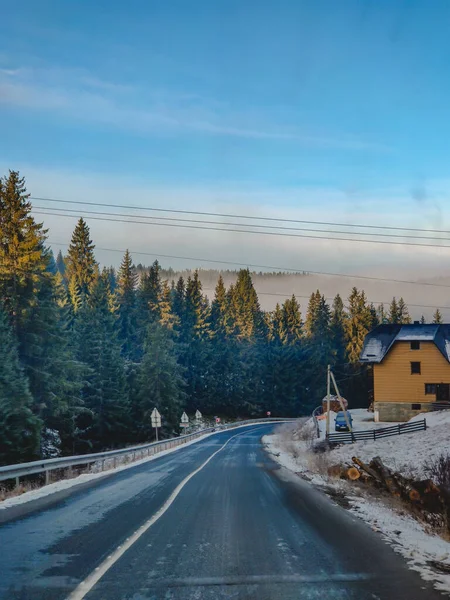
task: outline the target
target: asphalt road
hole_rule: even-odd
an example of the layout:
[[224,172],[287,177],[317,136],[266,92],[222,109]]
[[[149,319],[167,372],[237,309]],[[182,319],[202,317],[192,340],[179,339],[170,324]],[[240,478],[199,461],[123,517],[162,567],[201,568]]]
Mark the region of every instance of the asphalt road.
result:
[[[89,488],[76,491],[64,499],[31,514],[20,516],[0,526],[0,598],[8,600],[56,600],[72,597],[94,600],[211,600],[221,599],[270,600],[354,599],[431,600],[442,597],[405,566],[404,561],[387,546],[376,533],[310,486],[276,465],[263,449],[260,440],[273,426],[263,425],[220,433],[168,455],[114,475]],[[186,477],[200,468],[197,472],[180,488]],[[137,531],[136,540],[129,538]]]

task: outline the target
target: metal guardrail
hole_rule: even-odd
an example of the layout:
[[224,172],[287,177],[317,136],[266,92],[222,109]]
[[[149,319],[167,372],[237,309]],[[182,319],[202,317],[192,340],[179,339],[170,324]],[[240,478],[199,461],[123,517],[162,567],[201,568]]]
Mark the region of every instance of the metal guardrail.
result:
[[186,435],[141,445],[115,450],[96,453],[47,459],[0,467],[0,481],[15,479],[18,486],[20,478],[29,475],[45,473],[45,483],[48,484],[50,479],[50,471],[92,464],[102,461],[100,467],[103,471],[105,467],[105,461],[112,459],[114,469],[118,457],[132,455],[132,461],[181,445],[208,433],[230,429],[249,424],[295,421],[295,418],[272,418],[253,419],[204,429]]
[[340,432],[327,435],[326,438],[329,442],[336,443],[351,443],[357,441],[363,441],[374,440],[385,437],[418,431],[426,430],[426,419],[409,423],[400,424],[384,428],[366,430],[347,432]]

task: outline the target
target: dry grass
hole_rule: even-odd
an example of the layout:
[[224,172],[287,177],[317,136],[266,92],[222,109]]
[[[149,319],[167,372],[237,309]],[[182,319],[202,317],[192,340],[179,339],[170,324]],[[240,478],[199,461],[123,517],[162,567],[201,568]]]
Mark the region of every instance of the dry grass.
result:
[[35,482],[26,482],[18,484],[20,485],[9,489],[5,487],[0,487],[0,501],[6,500],[6,499],[15,497],[23,495],[24,493],[43,487],[39,483]]

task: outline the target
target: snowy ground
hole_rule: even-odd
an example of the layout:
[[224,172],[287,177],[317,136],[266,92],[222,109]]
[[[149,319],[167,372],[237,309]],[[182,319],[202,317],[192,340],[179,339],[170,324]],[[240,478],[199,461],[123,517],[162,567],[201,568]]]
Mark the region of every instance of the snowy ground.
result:
[[[356,455],[363,460],[369,461],[377,455],[389,466],[409,476],[425,478],[424,464],[433,457],[443,452],[450,452],[450,411],[417,415],[413,420],[427,419],[427,430],[373,441],[342,445],[327,453],[317,454],[312,452],[312,445],[316,442],[314,425],[311,420],[303,423],[303,427],[288,425],[280,426],[275,434],[262,438],[268,450],[280,464],[308,480],[325,491],[333,491],[345,496],[350,505],[349,510],[364,520],[376,531],[398,552],[404,556],[411,568],[419,572],[424,580],[433,581],[436,588],[450,595],[450,575],[439,572],[431,563],[436,563],[450,572],[450,543],[434,533],[425,525],[406,513],[402,506],[389,498],[377,498],[364,489],[349,482],[328,477],[327,468],[332,465],[351,462],[351,457]],[[371,422],[372,415],[365,410],[352,411],[355,430],[385,425]]]
[[[331,451],[329,455],[332,464],[345,463],[351,463],[352,456],[356,456],[365,462],[378,455],[387,466],[408,476],[417,479],[423,479],[428,477],[424,466],[443,452],[450,454],[450,411],[440,411],[436,412],[419,414],[410,421],[426,419],[427,425],[427,430],[394,436],[373,441],[359,441],[353,444],[345,444]],[[354,421],[354,431],[382,426],[389,426],[394,423],[375,423],[367,419],[374,414],[362,409],[351,411]]]

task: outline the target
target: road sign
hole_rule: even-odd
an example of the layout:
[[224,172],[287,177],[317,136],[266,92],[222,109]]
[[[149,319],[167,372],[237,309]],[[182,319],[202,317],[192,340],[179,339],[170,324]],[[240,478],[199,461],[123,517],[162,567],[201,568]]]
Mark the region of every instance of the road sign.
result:
[[202,420],[202,413],[198,410],[196,410],[195,417],[196,420],[198,421]]
[[220,417],[216,417],[215,419],[216,423],[220,423],[221,420]]
[[266,415],[267,413],[267,417],[270,417],[271,415],[271,411],[267,411]]
[[157,428],[157,427],[161,427],[161,416],[157,409],[155,408],[154,408],[151,414],[151,417],[152,427]]
[[152,427],[155,428],[156,437],[156,441],[158,441],[158,428],[161,427],[161,416],[159,412],[155,407],[152,412],[151,415],[151,419]]
[[184,423],[188,424],[189,422],[189,418],[187,414],[185,413],[187,412],[183,412],[182,416],[181,417],[181,422]]

